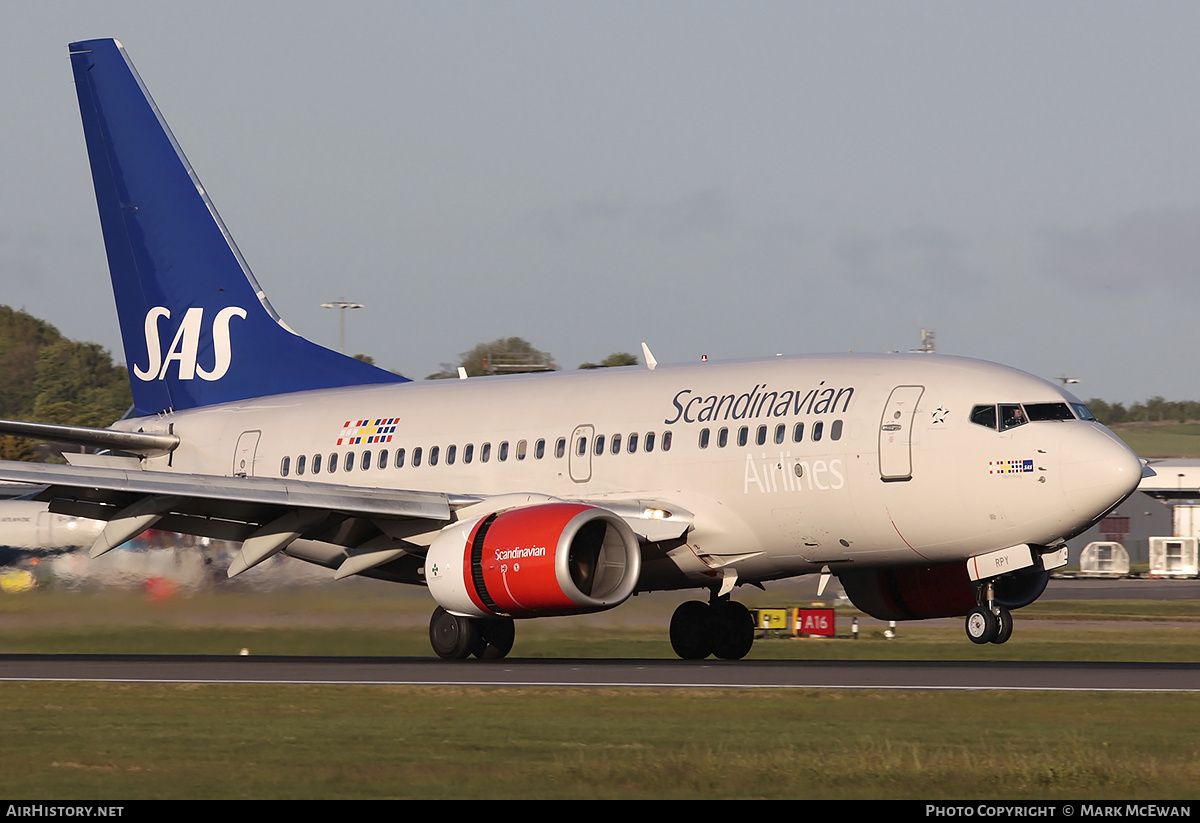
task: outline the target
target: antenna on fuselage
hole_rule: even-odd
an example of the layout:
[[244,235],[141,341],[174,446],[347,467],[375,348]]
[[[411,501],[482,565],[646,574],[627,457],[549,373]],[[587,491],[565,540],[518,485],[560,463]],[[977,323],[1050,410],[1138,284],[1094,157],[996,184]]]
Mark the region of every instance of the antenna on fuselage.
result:
[[657,362],[650,350],[647,344],[643,341],[641,345],[648,370],[653,370],[657,367]]
[[936,353],[936,349],[935,338],[936,334],[934,330],[921,329],[921,344],[919,348],[910,350],[913,353]]

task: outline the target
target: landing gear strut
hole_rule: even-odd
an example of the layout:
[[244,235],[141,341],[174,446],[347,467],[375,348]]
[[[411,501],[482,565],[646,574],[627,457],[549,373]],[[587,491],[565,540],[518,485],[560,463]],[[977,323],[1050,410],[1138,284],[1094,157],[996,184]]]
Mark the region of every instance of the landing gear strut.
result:
[[497,659],[505,657],[511,649],[515,638],[514,621],[510,618],[470,618],[452,614],[438,605],[431,617],[429,627],[430,641],[436,654],[443,659],[464,659],[473,655],[480,658]]
[[689,601],[682,604],[675,610],[670,623],[670,638],[673,649],[680,658],[698,660],[712,655],[722,659],[740,659],[746,656],[752,647],[754,639],[754,624],[753,619],[746,607],[725,597],[715,599],[710,605],[699,601]]
[[1011,636],[1014,624],[1011,612],[1006,607],[995,602],[993,583],[989,581],[981,590],[980,595],[981,605],[967,613],[965,627],[968,638],[974,643],[982,645],[987,643],[1004,644]]

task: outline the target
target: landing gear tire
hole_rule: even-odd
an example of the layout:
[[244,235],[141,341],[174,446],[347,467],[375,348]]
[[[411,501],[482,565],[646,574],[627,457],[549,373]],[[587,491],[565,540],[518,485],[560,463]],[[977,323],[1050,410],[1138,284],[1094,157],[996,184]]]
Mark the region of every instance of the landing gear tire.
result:
[[990,642],[997,644],[1002,644],[1008,641],[1012,634],[1014,625],[1012,614],[1005,606],[995,606],[994,612],[998,625],[996,635]]
[[727,600],[718,602],[710,606],[712,630],[711,639],[713,654],[720,659],[737,660],[744,658],[753,647],[755,627],[753,617],[745,606],[735,601]]
[[514,643],[515,637],[514,619],[509,618],[478,619],[479,634],[483,650],[476,652],[476,656],[482,659],[501,659],[507,656]]
[[452,660],[464,659],[473,654],[481,654],[487,646],[481,637],[477,620],[452,614],[438,605],[431,617],[429,627],[430,642],[436,654],[443,659]]
[[677,607],[671,619],[669,632],[672,648],[679,657],[686,660],[702,660],[712,653],[711,607],[702,601],[688,601]]
[[967,635],[972,642],[981,645],[991,642],[998,636],[999,624],[996,616],[990,609],[980,607],[972,610],[966,616],[965,626]]

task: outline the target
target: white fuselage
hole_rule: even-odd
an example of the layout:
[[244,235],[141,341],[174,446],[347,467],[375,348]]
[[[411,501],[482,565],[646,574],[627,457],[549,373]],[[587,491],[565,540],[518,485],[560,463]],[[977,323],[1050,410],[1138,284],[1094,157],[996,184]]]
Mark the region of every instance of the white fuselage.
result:
[[859,567],[948,562],[1019,544],[1048,545],[1087,527],[1135,488],[1142,472],[1138,458],[1101,424],[1081,419],[1032,421],[1005,431],[971,421],[972,408],[990,404],[1077,404],[1056,385],[1016,370],[980,361],[943,356],[850,354],[775,358],[768,360],[427,382],[287,394],[122,422],[121,429],[176,433],[182,442],[172,455],[146,460],[146,469],[216,475],[285,476],[292,480],[482,496],[520,492],[604,504],[604,500],[641,501],[689,511],[694,526],[678,545],[664,548],[683,577],[673,582],[647,575],[640,589],[699,584],[717,566],[736,560],[740,581],[776,579],[846,563]]

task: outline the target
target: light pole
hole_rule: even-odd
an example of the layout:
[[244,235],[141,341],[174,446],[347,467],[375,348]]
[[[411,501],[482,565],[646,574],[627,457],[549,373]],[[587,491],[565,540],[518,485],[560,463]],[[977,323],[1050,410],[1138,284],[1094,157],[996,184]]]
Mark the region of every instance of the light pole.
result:
[[363,304],[349,301],[339,300],[321,304],[321,308],[339,309],[339,324],[340,328],[339,339],[339,351],[345,355],[345,346],[344,342],[345,332],[345,310],[364,308]]

